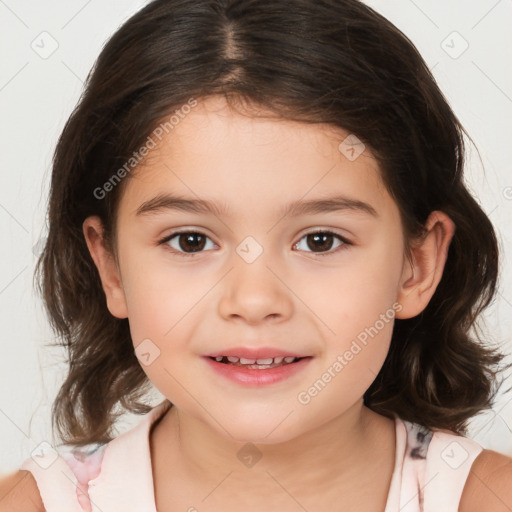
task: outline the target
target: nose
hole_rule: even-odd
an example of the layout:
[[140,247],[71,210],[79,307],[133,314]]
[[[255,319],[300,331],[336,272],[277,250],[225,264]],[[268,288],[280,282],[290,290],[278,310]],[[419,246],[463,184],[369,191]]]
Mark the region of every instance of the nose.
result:
[[262,322],[281,322],[291,317],[293,310],[293,294],[287,286],[276,268],[269,265],[265,257],[261,256],[255,261],[250,264],[239,258],[234,260],[234,267],[223,280],[222,287],[222,294],[219,304],[219,314],[226,320],[238,319],[252,325],[258,324]]

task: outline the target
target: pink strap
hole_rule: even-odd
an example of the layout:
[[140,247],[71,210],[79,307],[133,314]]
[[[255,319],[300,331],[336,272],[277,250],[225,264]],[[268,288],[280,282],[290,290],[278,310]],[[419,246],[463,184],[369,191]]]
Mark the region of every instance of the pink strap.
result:
[[76,477],[71,469],[62,457],[54,454],[44,454],[40,455],[35,455],[26,459],[22,464],[20,469],[30,471],[35,478],[45,510],[49,512],[83,512],[83,510],[77,501],[77,487],[78,483]]
[[457,512],[464,487],[473,463],[477,457],[483,450],[482,446],[468,438],[439,431],[434,434],[430,444],[425,477],[425,512]]

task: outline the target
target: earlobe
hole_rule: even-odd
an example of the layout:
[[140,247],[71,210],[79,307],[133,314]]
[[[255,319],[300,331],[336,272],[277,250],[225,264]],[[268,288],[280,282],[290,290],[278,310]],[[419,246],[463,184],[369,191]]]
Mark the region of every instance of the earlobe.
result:
[[411,248],[411,260],[405,262],[397,300],[402,306],[402,308],[395,318],[411,318],[419,314],[425,309],[433,295],[442,277],[447,257],[449,246],[455,231],[455,225],[448,215],[440,211],[433,211],[425,223],[426,233],[422,238],[414,242]]
[[96,216],[91,216],[86,219],[83,224],[83,233],[91,256],[99,273],[103,290],[106,296],[107,306],[111,314],[118,318],[127,318],[128,314],[126,301],[124,291],[118,266],[113,254],[106,246],[104,238],[104,230],[102,222],[100,218]]

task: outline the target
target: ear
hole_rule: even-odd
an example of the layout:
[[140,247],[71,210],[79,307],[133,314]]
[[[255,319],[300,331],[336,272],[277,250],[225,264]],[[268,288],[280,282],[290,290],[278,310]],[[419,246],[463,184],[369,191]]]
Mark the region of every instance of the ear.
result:
[[396,318],[408,319],[420,314],[425,309],[434,293],[442,277],[450,243],[455,231],[455,225],[448,215],[440,211],[433,211],[429,216],[425,225],[427,231],[425,235],[417,241],[414,241],[411,250],[412,262],[405,260],[397,301],[402,305],[402,309],[396,313]]
[[105,244],[103,223],[100,218],[96,216],[91,216],[86,219],[83,224],[83,232],[91,256],[98,270],[107,302],[107,306],[111,314],[118,318],[128,318],[128,311],[124,291],[118,266],[114,256]]

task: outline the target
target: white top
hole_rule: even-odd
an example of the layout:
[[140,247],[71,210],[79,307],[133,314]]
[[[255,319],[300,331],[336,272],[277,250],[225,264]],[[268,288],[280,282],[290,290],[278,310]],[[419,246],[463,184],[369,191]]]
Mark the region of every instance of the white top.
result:
[[[53,452],[34,456],[25,460],[20,469],[30,471],[36,480],[46,512],[156,512],[149,439],[150,428],[171,406],[169,400],[165,400],[145,415],[135,427],[103,445],[95,444],[65,452]],[[395,462],[385,512],[457,512],[463,489],[473,461],[483,449],[479,444],[467,438],[443,431],[431,431],[422,426],[395,418],[396,432]]]

